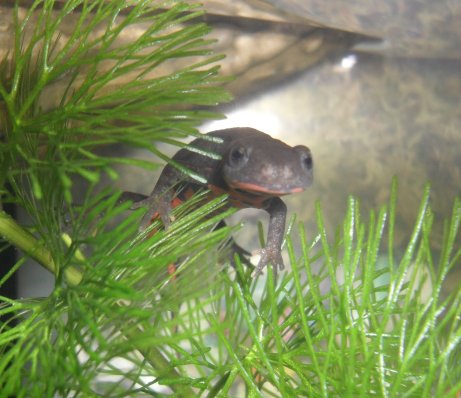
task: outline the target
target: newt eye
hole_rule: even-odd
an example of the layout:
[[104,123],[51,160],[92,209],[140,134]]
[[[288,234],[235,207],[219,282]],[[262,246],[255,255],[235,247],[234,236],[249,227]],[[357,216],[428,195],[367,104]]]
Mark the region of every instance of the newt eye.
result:
[[302,145],[299,145],[294,147],[294,148],[298,153],[299,154],[301,163],[306,170],[311,170],[313,167],[313,161],[310,149]]
[[249,156],[249,154],[247,150],[244,146],[240,145],[236,145],[229,151],[227,159],[227,162],[230,167],[235,168],[243,166],[248,160]]

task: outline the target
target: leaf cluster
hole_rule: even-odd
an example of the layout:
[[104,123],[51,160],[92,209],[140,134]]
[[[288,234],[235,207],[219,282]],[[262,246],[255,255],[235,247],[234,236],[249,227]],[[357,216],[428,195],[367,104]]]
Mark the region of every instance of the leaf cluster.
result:
[[[281,281],[275,282],[271,273],[256,282],[241,272],[239,277],[226,279],[226,293],[215,315],[201,314],[215,327],[218,340],[223,347],[218,356],[221,370],[224,361],[227,370],[217,383],[219,391],[215,396],[335,397],[456,397],[460,392],[461,352],[461,290],[456,291],[449,299],[441,296],[442,283],[448,272],[460,263],[461,249],[453,249],[461,221],[461,201],[455,201],[452,219],[446,224],[443,249],[437,262],[430,247],[433,216],[429,206],[429,187],[425,192],[417,219],[405,253],[400,256],[393,252],[393,226],[395,219],[396,184],[394,184],[391,202],[376,215],[373,211],[368,224],[361,222],[359,201],[350,197],[347,215],[334,240],[325,231],[321,208],[317,204],[317,224],[320,231],[309,241],[303,226],[299,226],[302,254],[296,255],[291,238],[286,238],[292,272],[284,274]],[[380,249],[386,233],[390,251],[383,253]],[[244,387],[236,391],[239,381]]]
[[[224,203],[222,198],[196,208],[203,200],[200,196],[175,210],[176,220],[168,231],[157,231],[153,236],[139,235],[134,227],[138,214],[132,214],[116,228],[74,244],[80,249],[85,244],[93,249],[85,255],[74,255],[83,275],[81,283],[58,288],[46,299],[31,301],[5,301],[0,314],[11,314],[20,320],[17,326],[3,325],[0,336],[0,344],[5,350],[1,360],[0,382],[19,397],[32,394],[74,396],[197,396],[404,397],[456,397],[460,388],[461,290],[446,298],[441,297],[441,286],[448,272],[459,263],[461,251],[453,249],[461,221],[461,202],[455,201],[452,219],[446,224],[443,248],[438,261],[434,260],[430,245],[432,215],[429,205],[429,188],[425,193],[406,251],[399,258],[392,248],[396,190],[395,185],[391,202],[376,215],[372,212],[368,226],[361,221],[359,202],[351,197],[343,226],[333,239],[325,232],[321,208],[317,206],[318,233],[309,239],[303,225],[298,226],[303,250],[297,255],[289,236],[286,241],[291,268],[276,281],[272,273],[256,278],[236,260],[236,270],[218,267],[219,251],[211,251],[229,234],[228,230],[208,231],[228,213],[209,218],[209,214],[216,214]],[[386,232],[391,243],[387,254],[379,248]],[[179,266],[177,274],[167,274],[166,268],[174,260]]]
[[[124,1],[98,1],[72,0],[58,3],[53,0],[37,0],[26,10],[17,5],[11,13],[16,25],[12,49],[0,63],[1,165],[2,169],[1,186],[9,182],[18,197],[22,193],[20,187],[28,182],[36,199],[48,200],[41,187],[51,180],[59,184],[67,202],[71,202],[71,188],[76,174],[95,184],[99,179],[101,169],[115,179],[114,163],[119,163],[151,168],[156,166],[151,162],[132,159],[103,156],[94,152],[100,146],[118,143],[146,149],[165,159],[155,142],[162,141],[176,145],[183,145],[177,140],[196,133],[195,126],[204,120],[218,115],[196,107],[216,104],[231,99],[221,86],[223,78],[219,77],[216,63],[222,56],[212,54],[210,47],[213,41],[204,37],[211,31],[205,24],[195,21],[204,12],[196,6],[180,2]],[[55,103],[49,106],[50,96]]]
[[[173,210],[174,223],[165,232],[157,222],[141,234],[137,228],[142,211],[128,212],[129,203],[119,204],[119,195],[109,188],[97,194],[97,182],[104,171],[116,178],[112,165],[118,162],[150,167],[147,163],[101,156],[95,149],[102,144],[119,143],[146,148],[159,155],[157,141],[176,144],[178,138],[195,133],[194,126],[211,113],[187,106],[213,104],[228,98],[220,84],[205,35],[209,28],[193,20],[201,12],[194,6],[178,2],[120,1],[68,0],[56,9],[54,0],[36,0],[23,16],[15,7],[16,29],[14,51],[1,62],[1,178],[3,198],[24,208],[30,219],[29,226],[18,224],[1,211],[0,235],[25,253],[0,282],[0,286],[31,257],[55,274],[55,287],[49,297],[18,300],[0,296],[0,316],[8,320],[0,325],[0,396],[79,396],[281,397],[457,397],[461,388],[461,291],[442,298],[441,287],[448,274],[460,261],[461,251],[456,246],[461,218],[461,201],[455,201],[451,218],[446,224],[441,253],[435,254],[431,248],[432,215],[427,188],[405,253],[394,253],[393,242],[397,189],[394,183],[390,203],[363,223],[358,200],[351,197],[342,227],[332,237],[325,229],[320,204],[316,207],[317,231],[306,231],[301,223],[297,229],[302,249],[297,253],[290,234],[285,241],[291,268],[276,279],[271,271],[256,278],[235,258],[236,268],[229,267],[225,247],[231,228],[212,229],[231,212],[222,197],[203,205],[205,192]],[[58,106],[47,109],[42,102],[50,86],[63,83],[64,90]],[[89,181],[80,206],[72,203],[72,185],[76,175]],[[200,59],[169,73],[159,72],[161,66],[173,59]],[[116,42],[124,29],[143,25],[142,33],[126,44]],[[59,38],[60,28],[76,15],[71,33],[63,45]],[[380,248],[386,236],[389,250]]]

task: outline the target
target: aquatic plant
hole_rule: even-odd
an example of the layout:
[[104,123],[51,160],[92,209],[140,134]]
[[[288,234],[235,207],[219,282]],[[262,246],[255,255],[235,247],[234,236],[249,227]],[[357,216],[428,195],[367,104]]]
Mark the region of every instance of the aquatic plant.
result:
[[[0,212],[1,251],[11,245],[21,250],[19,259],[0,281],[2,285],[29,259],[55,274],[55,287],[48,297],[29,299],[0,298],[0,377],[0,396],[138,396],[223,397],[227,396],[330,397],[457,397],[461,388],[461,294],[459,290],[446,298],[441,295],[443,280],[460,261],[461,250],[456,246],[461,216],[461,202],[455,200],[452,217],[446,223],[442,247],[437,259],[431,246],[432,217],[427,186],[405,253],[399,255],[392,247],[398,184],[394,182],[390,201],[363,223],[358,199],[350,198],[343,224],[332,237],[325,230],[320,203],[316,206],[317,231],[308,231],[293,218],[285,241],[290,267],[275,280],[271,270],[256,278],[236,257],[236,268],[228,267],[223,246],[234,229],[229,227],[213,231],[214,226],[233,211],[222,211],[224,196],[201,206],[201,194],[174,210],[175,221],[167,231],[138,233],[138,225],[142,210],[127,212],[130,203],[118,204],[119,191],[112,187],[98,191],[102,174],[117,179],[116,164],[154,169],[157,163],[104,155],[97,149],[111,143],[146,149],[168,161],[158,146],[159,142],[182,146],[180,138],[197,134],[196,125],[208,118],[219,116],[202,107],[229,100],[215,62],[221,58],[210,51],[209,28],[197,19],[203,11],[194,5],[178,2],[69,0],[64,2],[37,0],[26,10],[12,8],[15,21],[15,47],[0,63],[0,102],[1,134],[0,185],[3,201],[23,208],[28,222],[19,223],[4,212]],[[51,108],[42,105],[52,84],[62,84],[61,98]],[[73,202],[75,177],[85,180],[83,199],[78,206]],[[142,26],[142,31],[128,42],[117,42],[125,28]],[[59,32],[70,16],[77,18],[69,36],[63,42]],[[166,73],[160,67],[172,59],[185,59],[184,66]],[[294,250],[293,236],[301,241],[301,252]],[[174,275],[166,271],[172,262],[179,267]]]

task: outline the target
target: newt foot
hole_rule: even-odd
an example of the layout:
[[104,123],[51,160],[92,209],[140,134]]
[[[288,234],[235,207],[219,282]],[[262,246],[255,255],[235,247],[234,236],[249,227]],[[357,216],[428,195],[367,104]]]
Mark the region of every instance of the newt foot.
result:
[[278,270],[284,270],[284,262],[281,254],[281,250],[279,248],[267,247],[262,249],[257,250],[256,254],[260,255],[260,259],[256,268],[255,276],[262,274],[263,269],[270,264],[272,265],[274,272],[275,277]]

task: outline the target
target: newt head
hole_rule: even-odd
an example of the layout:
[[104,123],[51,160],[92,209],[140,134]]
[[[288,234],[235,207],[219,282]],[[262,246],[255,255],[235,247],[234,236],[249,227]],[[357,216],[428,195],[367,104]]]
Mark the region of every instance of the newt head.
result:
[[237,138],[230,143],[223,157],[222,176],[228,186],[233,190],[265,196],[281,196],[304,191],[313,182],[313,162],[310,149],[302,145],[292,147],[279,140],[273,138],[268,135],[253,129],[245,128],[246,134],[239,134]]

